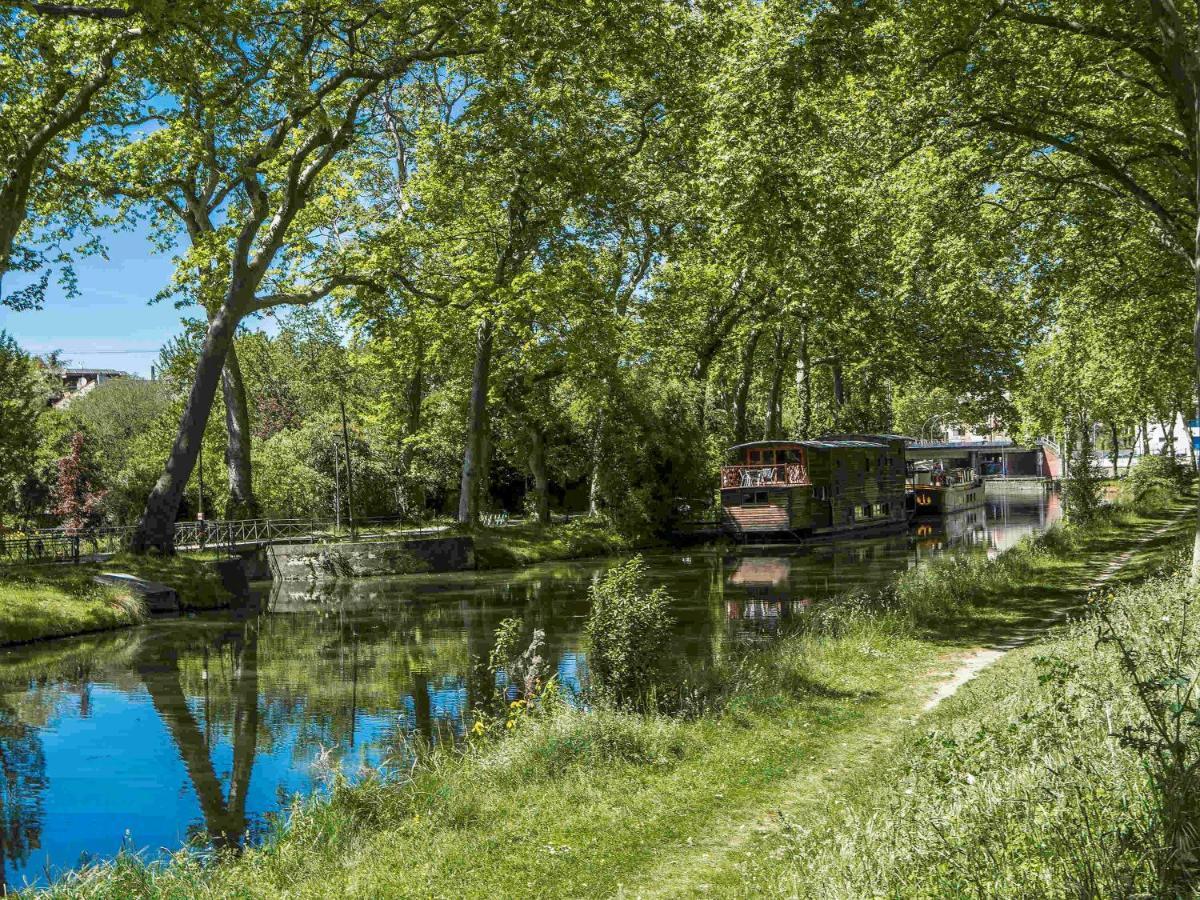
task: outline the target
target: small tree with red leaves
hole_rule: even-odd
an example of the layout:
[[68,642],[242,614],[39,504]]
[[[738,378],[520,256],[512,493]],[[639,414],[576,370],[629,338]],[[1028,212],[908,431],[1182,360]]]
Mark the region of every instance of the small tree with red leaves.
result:
[[98,521],[100,506],[107,492],[93,489],[92,467],[86,453],[86,439],[83,432],[77,431],[72,435],[69,453],[57,461],[58,475],[54,493],[55,505],[52,512],[61,519],[68,532],[74,534],[79,532]]

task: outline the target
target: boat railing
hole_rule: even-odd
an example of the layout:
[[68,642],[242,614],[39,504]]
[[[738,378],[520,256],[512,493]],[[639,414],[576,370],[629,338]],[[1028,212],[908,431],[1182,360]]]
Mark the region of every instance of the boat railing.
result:
[[808,473],[804,467],[797,463],[771,465],[730,465],[721,468],[721,488],[754,487],[784,485],[804,485],[809,483]]

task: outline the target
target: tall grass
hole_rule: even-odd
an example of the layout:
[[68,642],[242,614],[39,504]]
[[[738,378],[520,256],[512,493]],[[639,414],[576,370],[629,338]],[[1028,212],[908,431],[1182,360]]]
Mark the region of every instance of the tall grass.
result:
[[871,784],[855,802],[818,824],[792,822],[751,877],[759,891],[797,896],[861,897],[1024,896],[1052,897],[1191,896],[1197,885],[1197,824],[1200,820],[1200,725],[1194,692],[1200,660],[1200,633],[1193,590],[1179,574],[1161,577],[1097,600],[1094,612],[1051,641],[1013,654],[951,701],[897,754],[897,770]]

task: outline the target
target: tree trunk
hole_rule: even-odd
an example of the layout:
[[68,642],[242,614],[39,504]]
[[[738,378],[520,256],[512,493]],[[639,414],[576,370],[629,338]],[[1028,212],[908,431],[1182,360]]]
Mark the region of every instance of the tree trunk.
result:
[[605,421],[605,412],[603,408],[597,414],[593,440],[591,472],[589,482],[589,515],[593,517],[599,515],[601,498],[600,493],[603,438],[603,432]]
[[1143,417],[1141,424],[1142,446],[1142,454],[1147,457],[1150,453],[1149,428],[1149,423],[1147,418]]
[[531,474],[534,482],[535,510],[537,522],[543,525],[549,524],[550,520],[547,470],[546,461],[545,435],[541,426],[530,426],[529,430],[530,447],[528,460]]
[[425,502],[424,492],[421,486],[415,483],[412,478],[412,470],[416,449],[414,439],[421,427],[424,385],[423,364],[423,351],[418,350],[417,360],[406,390],[406,406],[405,439],[401,453],[400,472],[404,501],[403,511],[406,516],[413,517],[420,515],[424,510]]
[[477,489],[477,505],[480,512],[494,512],[490,491],[491,479],[491,466],[493,461],[494,445],[490,417],[484,421],[482,440],[482,449],[479,466],[479,477]]
[[750,333],[747,339],[742,358],[741,372],[735,395],[733,444],[737,445],[745,442],[748,430],[747,423],[747,401],[754,373],[754,360],[756,348],[762,331],[756,326]]
[[477,344],[472,376],[472,382],[469,405],[466,442],[463,459],[457,522],[472,525],[477,522],[479,510],[479,489],[483,460],[488,411],[488,393],[493,342],[493,323],[487,319],[480,321],[477,331]]
[[1164,442],[1162,448],[1162,455],[1174,458],[1175,452],[1175,423],[1173,415],[1169,420],[1163,420],[1160,425],[1163,432]]
[[1115,421],[1110,421],[1109,425],[1111,438],[1112,452],[1111,464],[1113,473],[1113,478],[1117,479],[1119,476],[1118,462],[1119,456],[1119,430]]
[[353,470],[348,432],[348,427],[344,394],[339,397],[339,402],[346,471],[346,499],[347,517],[352,539],[357,538],[354,508],[354,489]]
[[774,440],[781,437],[782,427],[782,389],[784,370],[784,360],[786,355],[783,330],[778,328],[776,336],[772,374],[767,401],[766,418],[764,430],[764,440]]
[[806,440],[811,437],[812,421],[812,392],[811,371],[808,347],[806,326],[802,326],[801,330],[798,360],[798,392],[800,404],[800,417],[798,431],[799,439]]
[[[1193,346],[1194,388],[1200,393],[1200,226],[1196,234],[1197,244],[1193,258],[1193,263],[1195,282],[1195,308],[1193,324]],[[1196,490],[1196,523],[1193,546],[1193,556],[1190,579],[1193,586],[1200,582],[1200,489]]]
[[228,474],[229,490],[225,508],[225,519],[230,520],[252,519],[260,517],[260,509],[253,491],[250,431],[246,394],[235,345],[231,342],[226,357],[222,375],[222,385],[227,435],[226,458]]
[[138,554],[153,549],[166,554],[174,553],[174,526],[183,492],[193,470],[200,445],[238,319],[227,305],[223,305],[210,322],[201,351],[192,385],[164,471],[149,494],[133,539],[132,548]]
[[834,401],[833,424],[835,430],[840,430],[842,426],[842,413],[847,401],[847,396],[844,385],[842,367],[840,361],[834,361],[831,365],[833,384],[833,397]]
[[1186,428],[1187,421],[1187,417],[1184,413],[1180,412],[1179,417],[1183,422],[1185,426],[1185,432],[1187,436],[1187,440],[1189,452],[1189,456],[1192,470],[1194,472],[1197,466],[1197,461],[1194,443],[1191,438],[1191,432],[1190,428]]

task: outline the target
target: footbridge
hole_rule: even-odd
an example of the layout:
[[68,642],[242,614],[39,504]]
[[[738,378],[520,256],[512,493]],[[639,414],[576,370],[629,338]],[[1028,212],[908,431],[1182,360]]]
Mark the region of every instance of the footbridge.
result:
[[[423,525],[399,518],[372,518],[356,521],[352,528],[339,521],[321,521],[309,519],[258,519],[223,521],[176,522],[174,538],[175,550],[185,552],[216,552],[231,555],[240,555],[273,544],[327,543],[344,541],[405,540],[446,535],[449,525]],[[137,526],[106,526],[73,531],[63,528],[0,533],[0,565],[31,561],[74,562],[105,557],[129,549]]]
[[1009,439],[965,441],[915,441],[908,444],[906,452],[909,460],[941,461],[948,467],[972,469],[979,476],[990,479],[1056,480],[1062,477],[1062,453],[1053,441],[1042,439],[1030,445],[1020,445]]

